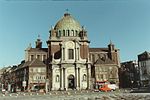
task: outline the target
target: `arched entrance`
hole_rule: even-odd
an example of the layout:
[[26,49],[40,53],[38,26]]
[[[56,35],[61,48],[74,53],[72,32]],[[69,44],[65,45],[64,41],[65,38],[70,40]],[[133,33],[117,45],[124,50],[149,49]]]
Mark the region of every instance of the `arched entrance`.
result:
[[69,75],[68,78],[68,88],[70,89],[74,89],[75,88],[75,84],[74,80],[75,82],[74,75]]

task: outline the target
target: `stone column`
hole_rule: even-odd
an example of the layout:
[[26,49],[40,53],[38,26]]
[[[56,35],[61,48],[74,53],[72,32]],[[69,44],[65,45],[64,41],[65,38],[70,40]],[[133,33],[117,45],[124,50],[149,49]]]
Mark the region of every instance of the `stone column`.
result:
[[77,49],[77,53],[78,61],[80,59],[80,55],[79,52],[80,52],[78,47]]
[[78,86],[80,90],[80,68],[78,68]]
[[63,58],[61,59],[65,60],[65,48],[62,49],[63,54]]
[[66,69],[64,67],[63,70],[63,77],[64,75],[63,80],[63,87],[64,85],[63,89],[66,90],[66,80],[65,82],[66,76],[66,71],[65,73]]
[[75,84],[76,82],[75,86],[76,84],[76,89],[79,90],[78,81],[78,68],[76,64],[75,71],[75,77],[76,75]]
[[77,48],[75,48],[75,62],[77,62]]
[[60,90],[63,90],[64,89],[63,82],[63,68],[61,68],[60,73]]
[[65,60],[64,59],[63,56],[64,58],[63,50],[65,49],[61,48],[61,61]]
[[53,79],[54,75],[54,67],[52,65],[51,71],[52,69],[51,73],[52,71],[51,75],[53,75],[49,77],[51,77],[51,90],[54,90],[54,77]]
[[77,54],[78,56],[77,49],[77,45],[75,40],[75,63],[77,60]]
[[80,47],[78,50],[78,59],[80,62]]
[[90,81],[91,75],[90,66],[91,65],[87,64],[87,89],[90,89]]

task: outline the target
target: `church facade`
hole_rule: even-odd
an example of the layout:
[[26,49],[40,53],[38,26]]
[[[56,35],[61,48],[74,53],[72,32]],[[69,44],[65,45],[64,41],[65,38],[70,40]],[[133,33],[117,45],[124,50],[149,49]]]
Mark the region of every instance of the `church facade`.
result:
[[50,90],[63,90],[74,89],[78,90],[83,89],[90,89],[91,69],[91,64],[89,60],[88,53],[89,55],[89,43],[86,30],[82,27],[80,25],[69,13],[65,13],[63,18],[56,23],[55,27],[50,30],[50,36],[48,42],[47,40],[48,48],[48,74],[49,84]]

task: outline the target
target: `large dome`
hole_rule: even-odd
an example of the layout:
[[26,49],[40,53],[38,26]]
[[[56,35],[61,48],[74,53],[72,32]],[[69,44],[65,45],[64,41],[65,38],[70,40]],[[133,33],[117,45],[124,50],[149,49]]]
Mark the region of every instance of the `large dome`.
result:
[[79,22],[76,21],[69,13],[65,13],[63,18],[59,20],[56,24],[54,28],[56,30],[73,30],[80,31],[81,30],[81,26],[80,26]]

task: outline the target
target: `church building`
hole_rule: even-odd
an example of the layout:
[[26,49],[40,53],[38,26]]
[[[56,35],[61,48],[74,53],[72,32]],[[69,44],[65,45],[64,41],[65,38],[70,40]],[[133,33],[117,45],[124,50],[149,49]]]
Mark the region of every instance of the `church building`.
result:
[[49,84],[50,90],[65,90],[74,89],[78,90],[85,89],[90,89],[91,69],[91,64],[89,60],[89,42],[90,44],[89,40],[88,42],[87,33],[83,26],[82,28],[80,25],[69,13],[65,13],[62,19],[59,20],[56,24],[54,28],[52,27],[50,31],[50,36],[48,42],[47,40],[48,50],[48,74]]
[[56,23],[56,25],[49,30],[49,37],[47,41],[46,40],[47,45],[46,49],[42,47],[42,42],[39,37],[38,39],[37,39],[35,48],[31,47],[31,44],[25,51],[25,60],[16,68],[14,76],[15,76],[16,80],[17,87],[26,90],[43,89],[47,91],[56,90],[79,90],[90,89],[95,88],[97,84],[106,81],[110,81],[114,83],[119,84],[118,69],[120,66],[119,53],[119,49],[116,49],[114,44],[111,41],[107,48],[91,48],[89,47],[90,41],[88,40],[88,36],[87,32],[84,27],[79,24],[79,22],[74,19],[69,13],[65,13],[63,17]]

